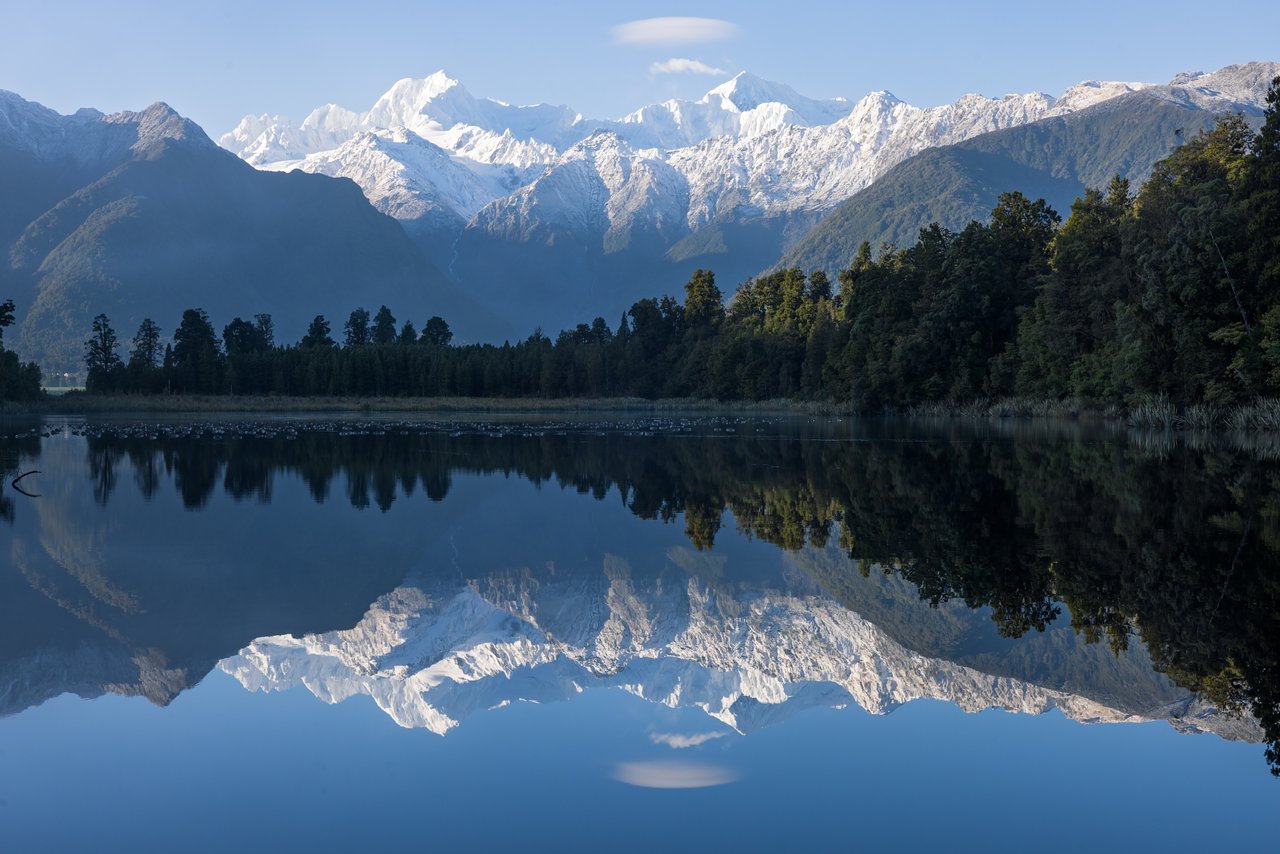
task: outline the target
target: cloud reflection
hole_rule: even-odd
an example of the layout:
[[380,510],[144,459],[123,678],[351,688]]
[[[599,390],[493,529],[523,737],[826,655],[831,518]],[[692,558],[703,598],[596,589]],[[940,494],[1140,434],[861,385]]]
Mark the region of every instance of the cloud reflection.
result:
[[663,744],[674,749],[683,749],[695,747],[712,740],[727,736],[727,732],[719,731],[704,732],[688,734],[655,732],[650,734],[650,740],[655,744]]
[[613,778],[621,782],[638,787],[665,789],[681,789],[711,787],[734,782],[740,778],[740,774],[728,768],[709,764],[678,761],[620,762],[614,769]]

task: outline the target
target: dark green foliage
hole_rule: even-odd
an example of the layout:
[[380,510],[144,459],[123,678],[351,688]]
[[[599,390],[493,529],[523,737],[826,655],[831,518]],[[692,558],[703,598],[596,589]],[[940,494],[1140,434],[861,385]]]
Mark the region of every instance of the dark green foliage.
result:
[[93,320],[91,336],[85,343],[84,359],[87,370],[86,388],[94,392],[108,392],[118,390],[124,383],[124,365],[118,353],[119,343],[117,336],[105,314],[99,314]]
[[325,349],[336,346],[331,336],[331,328],[329,322],[321,315],[317,315],[311,322],[306,333],[298,345],[304,349]]
[[261,329],[256,325],[237,317],[223,329],[223,344],[226,355],[232,357],[266,352],[271,348]]
[[851,375],[851,396],[865,407],[910,405],[930,401],[958,402],[1013,391],[1009,363],[1015,356],[1008,352],[1018,329],[1018,312],[1031,301],[1038,278],[1047,270],[1048,247],[1059,217],[1041,200],[1033,203],[1019,193],[1002,194],[988,226],[974,222],[957,234],[935,225],[923,230],[912,249],[891,251],[873,263],[865,243],[850,269],[841,275],[842,313],[851,330],[840,362]]
[[365,346],[371,343],[370,314],[365,308],[357,308],[351,312],[344,326],[344,346],[348,348]]
[[171,376],[173,390],[185,393],[198,394],[216,393],[220,390],[221,368],[221,355],[211,322],[203,309],[187,309],[173,337]]
[[422,343],[438,347],[445,347],[451,342],[453,334],[445,320],[438,316],[432,316],[427,321],[422,332],[421,339]]
[[161,331],[158,325],[150,318],[146,318],[141,323],[133,339],[133,348],[130,355],[129,362],[129,368],[146,369],[155,368],[158,364],[162,355],[161,344]]
[[384,304],[375,315],[371,334],[372,344],[385,345],[393,343],[397,340],[396,323],[395,319],[388,307]]
[[723,295],[715,283],[713,271],[698,269],[685,286],[686,297],[684,307],[686,321],[691,329],[701,330],[716,327],[724,318]]
[[398,343],[405,345],[411,345],[417,343],[418,339],[417,331],[412,322],[413,321],[406,320],[401,329],[398,339]]
[[152,319],[146,318],[141,323],[133,339],[133,345],[127,365],[128,384],[131,389],[148,393],[160,392],[164,386],[164,374],[160,367],[163,354],[160,328]]
[[267,313],[259,313],[255,315],[255,326],[259,337],[265,350],[269,350],[275,348],[275,339],[274,322],[271,314]]
[[15,319],[15,303],[10,299],[0,303],[0,349],[3,349],[3,337],[4,329],[14,323]]
[[0,304],[0,402],[15,400],[19,401],[35,399],[41,395],[41,374],[38,366],[33,363],[22,364],[15,353],[5,350],[3,344],[4,329],[14,323],[16,306],[12,300],[6,300]]

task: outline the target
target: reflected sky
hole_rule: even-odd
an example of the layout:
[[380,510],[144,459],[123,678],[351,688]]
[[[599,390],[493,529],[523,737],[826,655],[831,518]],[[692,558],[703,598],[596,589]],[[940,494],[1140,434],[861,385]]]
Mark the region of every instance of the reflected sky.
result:
[[[1013,447],[1044,468],[1094,452],[1069,436],[1059,457],[1045,436],[958,445],[919,459],[879,438],[824,435],[815,425],[714,423],[657,436],[555,427],[551,433],[437,429],[429,440],[398,435],[272,438],[299,453],[224,435],[61,435],[0,441],[0,469],[40,468],[40,500],[15,497],[0,531],[0,825],[19,850],[129,850],[180,845],[187,850],[408,844],[489,850],[501,847],[652,849],[762,848],[809,843],[990,850],[984,821],[1043,850],[1072,850],[1077,839],[1044,832],[1070,815],[1110,832],[1115,850],[1271,840],[1279,827],[1256,720],[1225,717],[1153,667],[1142,630],[1160,625],[1144,613],[1123,647],[1102,627],[1094,644],[1065,601],[1045,626],[1010,638],[1001,614],[1036,614],[1038,590],[1013,592],[998,574],[991,605],[925,597],[924,565],[858,560],[876,549],[863,505],[816,480],[814,472],[890,472],[913,488],[928,471],[986,489],[987,525],[1042,557],[1054,526],[1027,518],[1032,481],[1018,478]],[[919,551],[944,567],[955,555],[937,516]],[[1175,468],[1235,465],[1237,451],[1213,460],[1174,449]],[[1217,525],[1233,548],[1254,523],[1232,525],[1224,510]],[[1011,482],[1020,503],[1003,519],[998,484]],[[1100,458],[1112,468],[1152,463],[1124,454]],[[895,492],[871,503],[890,519]],[[1167,816],[1195,811],[1196,822],[1171,825]],[[811,514],[791,528],[787,507]],[[1237,465],[1271,470],[1257,456]],[[680,476],[699,457],[706,469]]]

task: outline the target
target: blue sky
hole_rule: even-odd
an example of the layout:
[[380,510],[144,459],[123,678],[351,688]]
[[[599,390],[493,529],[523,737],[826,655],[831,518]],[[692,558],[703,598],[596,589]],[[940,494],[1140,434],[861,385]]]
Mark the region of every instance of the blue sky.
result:
[[[46,3],[0,0],[0,25],[7,34],[0,55],[0,86],[66,113],[84,105],[110,110],[135,109],[163,99],[216,135],[247,113],[280,113],[300,119],[313,107],[329,101],[364,110],[397,79],[445,68],[475,94],[518,103],[563,102],[591,117],[614,117],[667,97],[696,97],[729,75],[745,69],[817,97],[856,97],[883,88],[916,105],[943,104],[970,90],[989,95],[1036,90],[1055,93],[1084,78],[1166,81],[1178,71],[1208,69],[1255,59],[1280,60],[1280,3],[976,2],[853,3],[645,2],[393,2],[366,0],[189,5],[151,0]],[[705,17],[721,24],[617,29],[628,22],[667,16]],[[683,70],[663,73],[654,68],[675,58]],[[727,74],[698,73],[695,62]]]

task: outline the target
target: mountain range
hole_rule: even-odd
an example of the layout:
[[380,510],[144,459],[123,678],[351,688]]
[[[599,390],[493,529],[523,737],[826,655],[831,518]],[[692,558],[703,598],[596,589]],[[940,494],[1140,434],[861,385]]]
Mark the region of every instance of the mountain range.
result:
[[[986,649],[986,655],[933,655],[906,647],[882,627],[836,602],[806,579],[803,563],[822,556],[800,555],[782,586],[716,583],[724,562],[683,548],[669,551],[664,572],[638,571],[623,557],[606,554],[595,572],[498,571],[464,581],[416,578],[376,600],[357,626],[321,634],[260,638],[218,666],[250,690],[278,691],[302,686],[327,703],[367,695],[399,725],[445,734],[476,713],[520,702],[563,702],[584,691],[613,687],[674,708],[699,708],[725,726],[743,733],[781,722],[808,708],[857,706],[874,714],[886,714],[917,698],[943,699],[971,713],[991,708],[1034,714],[1056,709],[1082,723],[1118,723],[1163,719],[1184,732],[1212,731],[1229,738],[1256,740],[1254,722],[1224,718],[1154,673],[1140,648],[1117,659],[1108,651],[1077,642],[1068,626],[1033,641],[1038,651]],[[954,618],[973,631],[983,615],[942,614],[892,588],[893,582],[878,572],[863,584],[901,611],[897,621],[937,627]],[[1051,673],[1030,674],[1019,664],[1039,652],[1055,663]],[[1107,681],[1123,686],[1124,697],[1105,696]]]
[[0,97],[0,241],[0,289],[19,304],[18,352],[56,371],[76,370],[92,315],[105,311],[126,340],[145,315],[169,331],[185,307],[203,306],[219,325],[240,314],[272,313],[281,343],[296,341],[312,316],[325,313],[336,330],[352,308],[388,305],[402,321],[442,314],[462,341],[523,337],[539,326],[550,333],[600,315],[612,322],[640,297],[675,292],[698,266],[714,269],[726,294],[746,278],[783,264],[838,271],[861,242],[910,244],[919,228],[935,220],[952,229],[986,216],[999,192],[1014,189],[1046,199],[1063,214],[1083,187],[1105,183],[1115,172],[1139,181],[1169,149],[1228,110],[1258,117],[1278,63],[1254,62],[1209,73],[1180,74],[1167,84],[1086,81],[1059,95],[964,96],[952,104],[920,109],[882,91],[854,100],[807,98],[789,87],[742,73],[695,100],[668,100],[611,120],[588,119],[566,106],[516,106],[474,95],[444,72],[397,82],[364,113],[327,103],[298,123],[282,116],[248,116],[214,144],[199,127],[164,105],[109,116],[87,108],[66,117],[7,92]]
[[[696,266],[715,268],[725,289],[773,265],[837,207],[920,153],[1030,126],[1056,128],[1074,160],[1060,165],[1049,148],[1027,174],[1007,175],[970,162],[962,172],[987,176],[994,187],[1015,176],[1019,186],[1051,197],[1064,211],[1084,183],[1105,182],[1115,170],[1139,180],[1173,143],[1172,129],[1146,113],[1161,104],[1161,120],[1175,121],[1190,134],[1225,110],[1260,115],[1268,83],[1280,70],[1275,63],[1250,63],[1213,72],[1180,75],[1163,87],[1143,83],[1086,81],[1055,97],[1040,92],[991,98],[971,94],[933,109],[914,107],[881,90],[855,101],[809,99],[789,87],[742,73],[696,100],[672,100],[640,109],[617,120],[588,120],[568,107],[517,107],[474,96],[442,71],[421,80],[400,80],[364,114],[325,104],[297,125],[282,117],[248,116],[219,142],[262,169],[317,171],[352,178],[379,209],[398,218],[469,294],[512,315],[554,330],[600,313],[611,319],[641,296],[676,290]],[[984,217],[992,206],[966,184],[922,207],[890,213],[903,223],[891,239],[899,240],[936,218],[958,219],[946,206],[962,198],[964,213]],[[1098,109],[1115,101],[1121,105],[1102,118]],[[1099,132],[1097,125],[1114,125],[1116,132]]]

